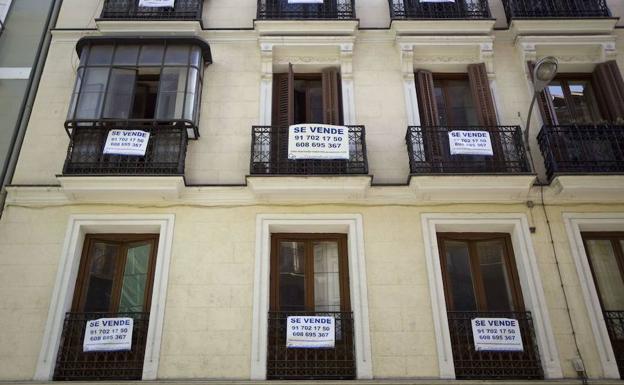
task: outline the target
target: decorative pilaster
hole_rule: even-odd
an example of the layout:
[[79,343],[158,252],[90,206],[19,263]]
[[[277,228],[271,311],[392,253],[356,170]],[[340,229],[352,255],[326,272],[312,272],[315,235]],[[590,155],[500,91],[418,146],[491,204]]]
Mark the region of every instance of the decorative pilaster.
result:
[[412,44],[400,44],[401,62],[401,69],[403,78],[404,92],[406,107],[407,123],[411,126],[416,126],[420,125],[420,119],[418,107],[418,99],[415,86],[414,65],[414,49]]
[[352,63],[353,57],[353,43],[344,43],[340,45],[340,68],[342,88],[343,119],[345,125],[353,125],[357,124],[356,121],[354,97],[354,88]]
[[269,43],[261,43],[260,49],[261,53],[261,70],[260,101],[259,123],[262,125],[271,125],[272,107],[273,68],[273,44]]

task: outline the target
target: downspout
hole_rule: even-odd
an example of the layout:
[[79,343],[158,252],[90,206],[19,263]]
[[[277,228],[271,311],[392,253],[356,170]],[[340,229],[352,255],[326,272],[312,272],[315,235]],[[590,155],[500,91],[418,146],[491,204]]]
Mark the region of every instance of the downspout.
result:
[[3,212],[7,194],[6,186],[10,184],[14,175],[23,142],[35,99],[38,89],[47,57],[52,37],[51,29],[56,25],[63,0],[53,0],[46,21],[37,50],[34,64],[28,82],[26,89],[26,97],[23,99],[10,145],[10,155],[0,175],[0,219]]

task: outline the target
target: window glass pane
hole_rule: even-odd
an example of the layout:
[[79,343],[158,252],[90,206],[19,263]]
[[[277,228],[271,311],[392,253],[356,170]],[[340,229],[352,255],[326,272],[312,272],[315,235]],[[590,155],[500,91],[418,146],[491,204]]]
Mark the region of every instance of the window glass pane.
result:
[[109,68],[87,68],[85,78],[82,87],[77,109],[76,117],[80,119],[95,119],[99,118],[101,114],[103,101],[105,93],[108,76]]
[[161,45],[143,45],[141,51],[139,61],[139,65],[161,65],[162,63],[163,53],[164,47]]
[[339,262],[338,243],[334,241],[313,242],[314,264],[314,283],[315,311],[325,311],[336,312],[340,311],[340,293],[339,270]]
[[436,86],[434,89],[434,95],[436,100],[436,104],[438,112],[438,117],[440,125],[444,126],[448,125],[448,121],[446,111],[446,107],[444,97],[444,91],[442,87]]
[[112,290],[116,265],[116,258],[118,251],[118,246],[114,244],[109,244],[101,242],[95,242],[91,251],[90,265],[88,267],[88,277],[86,293],[86,299],[83,310],[85,312],[106,312],[110,310]]
[[279,308],[283,311],[301,311],[305,310],[305,248],[304,242],[286,242],[280,242],[279,261]]
[[554,110],[559,124],[569,124],[573,123],[573,120],[565,99],[562,82],[558,80],[553,80],[548,87]]
[[67,119],[73,119],[75,113],[76,105],[80,91],[84,74],[84,68],[79,68],[77,72],[76,80],[74,89],[70,103],[70,106]]
[[160,79],[157,112],[157,119],[181,119],[184,107],[184,95],[187,79],[187,67],[164,67]]
[[604,311],[617,311],[624,310],[624,284],[622,277],[616,258],[611,240],[586,240],[587,250],[588,257],[589,257],[604,309]]
[[136,77],[136,71],[133,69],[129,69],[113,68],[111,72],[103,118],[116,118],[125,119],[129,118],[130,109],[133,98],[133,94]]
[[446,254],[446,266],[453,306],[453,310],[460,311],[476,311],[477,307],[471,269],[468,243],[460,241],[444,241]]
[[477,243],[477,249],[481,273],[488,311],[513,311],[513,302],[510,281],[505,264],[505,242],[502,240],[494,240],[492,241],[482,241]]
[[470,88],[469,82],[466,80],[448,80],[447,84],[448,100],[446,100],[447,114],[451,115],[453,125],[466,125],[470,126],[474,125],[478,125],[477,115]]
[[118,45],[116,49],[114,60],[114,65],[129,65],[133,66],[137,64],[137,61],[139,49],[139,45]]
[[184,115],[185,119],[193,120],[195,115],[194,108],[196,104],[196,99],[198,95],[196,92],[199,85],[199,77],[198,70],[194,68],[189,68],[189,75],[187,83],[187,90],[185,106]]
[[90,50],[89,61],[89,65],[109,65],[111,62],[113,49],[113,45],[93,45]]
[[151,243],[132,246],[128,248],[127,255],[122,284],[119,308],[119,312],[139,312],[143,311],[145,293],[151,249]]
[[189,45],[168,45],[165,60],[165,64],[170,64],[187,65],[189,58]]
[[87,45],[82,48],[80,55],[80,65],[84,65],[83,66],[87,64],[87,60],[89,51],[89,46]]
[[569,81],[570,94],[571,94],[575,109],[577,123],[591,123],[598,119],[595,115],[596,111],[594,109],[594,98],[591,92],[591,88],[588,81]]
[[309,118],[311,122],[324,122],[323,109],[323,91],[320,82],[315,82],[312,86],[309,91],[309,100],[310,104],[309,108],[310,112],[310,118]]

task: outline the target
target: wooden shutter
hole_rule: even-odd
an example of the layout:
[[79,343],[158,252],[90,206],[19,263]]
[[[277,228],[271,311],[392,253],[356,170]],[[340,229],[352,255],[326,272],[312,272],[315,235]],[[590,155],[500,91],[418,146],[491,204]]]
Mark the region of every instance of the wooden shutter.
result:
[[420,70],[416,72],[416,81],[419,105],[420,117],[421,126],[439,126],[439,118],[434,90],[433,77],[430,71]]
[[341,124],[341,106],[340,93],[339,74],[337,69],[332,68],[323,70],[322,75],[323,105],[323,113],[324,123],[327,124],[337,125]]
[[496,112],[490,87],[486,67],[484,63],[468,65],[468,75],[474,103],[475,103],[479,122],[482,126],[491,127],[498,125]]
[[[537,103],[543,120],[543,124],[553,126],[558,125],[558,123],[552,102],[552,98],[548,89],[547,88],[538,95]],[[531,61],[527,63],[530,74],[531,81],[533,81],[533,74],[535,66],[535,62]]]
[[616,61],[612,60],[597,65],[592,75],[592,82],[594,86],[596,97],[603,117],[609,121],[614,122],[624,119],[624,82]]
[[272,121],[274,126],[281,127],[287,127],[290,125],[294,124],[294,75],[291,64],[289,64],[289,72],[287,73],[274,74],[273,89],[273,117]]

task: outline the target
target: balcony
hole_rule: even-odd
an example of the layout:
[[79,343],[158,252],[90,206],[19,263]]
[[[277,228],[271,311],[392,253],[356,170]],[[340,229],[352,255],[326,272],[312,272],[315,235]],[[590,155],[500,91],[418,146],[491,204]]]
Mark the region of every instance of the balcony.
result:
[[611,16],[610,12],[605,0],[503,0],[505,10],[508,20],[522,18],[602,18]]
[[605,311],[604,316],[605,322],[614,353],[621,378],[624,379],[624,311]]
[[310,20],[329,19],[355,19],[354,6],[354,0],[325,0],[321,3],[297,4],[289,4],[287,0],[258,0],[257,7],[257,18],[260,20],[265,20],[288,19],[293,20],[306,19]]
[[487,0],[459,0],[455,2],[425,3],[415,0],[389,0],[390,14],[392,20],[401,20],[410,19],[414,20],[425,19],[489,19],[491,16]]
[[544,126],[538,135],[538,141],[545,163],[547,175],[549,179],[561,174],[624,174],[624,126],[606,124],[602,125],[545,126]]
[[[353,314],[349,312],[269,312],[268,319],[267,379],[354,379],[356,375]],[[331,316],[335,318],[335,347],[318,349],[286,348],[286,328],[288,316]]]
[[252,131],[250,174],[255,175],[357,175],[368,174],[368,167],[366,151],[365,130],[364,126],[348,126],[349,134],[350,160],[288,160],[288,127],[262,126],[253,126]]
[[[126,313],[122,314],[100,313],[66,313],[54,374],[54,380],[61,381],[69,381],[73,380],[88,381],[107,380],[111,381],[130,380],[140,380],[142,377],[145,347],[149,321],[149,313]],[[129,317],[134,319],[134,327],[132,337],[132,350],[125,352],[83,352],[83,341],[87,322],[95,318]]]
[[202,17],[203,0],[175,0],[175,7],[139,7],[139,0],[105,0],[100,18],[102,20],[172,20],[179,21],[183,20],[196,21],[200,21]]
[[[451,311],[447,312],[456,379],[543,379],[543,373],[532,320],[530,312],[470,312]],[[509,318],[518,320],[524,350],[521,352],[503,352],[475,351],[471,320],[475,318]]]
[[[612,32],[618,19],[611,16],[606,0],[503,0],[508,23],[514,37],[521,35],[550,35],[573,34],[579,35],[590,34],[608,34]],[[546,19],[549,19],[547,23],[542,22]]]
[[[528,173],[530,170],[524,148],[520,126],[472,127],[432,127],[410,126],[407,132],[406,139],[410,164],[410,171],[411,175],[428,174],[480,174],[485,173],[508,174]],[[448,133],[455,130],[478,131],[485,131],[490,133],[494,155],[490,157],[470,155],[450,155]]]
[[[115,125],[82,127],[78,125],[71,130],[67,157],[63,169],[63,175],[106,175],[113,176],[144,175],[161,176],[184,175],[184,169],[188,137],[186,127],[154,122],[141,126],[135,122],[133,126],[127,125]],[[108,134],[111,129],[135,129],[149,132],[150,136],[145,156],[112,155],[103,153]]]

